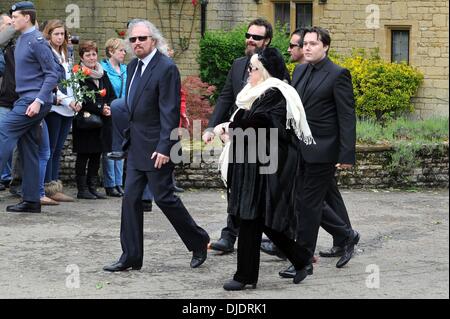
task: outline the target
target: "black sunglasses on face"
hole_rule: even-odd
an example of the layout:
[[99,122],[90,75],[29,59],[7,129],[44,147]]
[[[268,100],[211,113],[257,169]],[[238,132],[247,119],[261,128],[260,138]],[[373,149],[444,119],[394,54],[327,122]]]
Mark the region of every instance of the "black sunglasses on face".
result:
[[254,68],[252,64],[249,64],[248,68],[248,72],[251,73],[254,71],[256,71],[260,69],[256,67],[255,66]]
[[260,41],[265,39],[267,37],[259,35],[255,35],[248,33],[245,34],[246,39],[250,39],[251,38],[256,41]]
[[138,39],[141,42],[145,42],[148,38],[152,38],[152,36],[139,36],[137,37],[130,37],[129,39],[130,43],[135,43]]
[[298,44],[295,44],[291,43],[290,42],[289,47],[291,50],[295,48],[296,47],[300,47],[300,48],[302,47]]

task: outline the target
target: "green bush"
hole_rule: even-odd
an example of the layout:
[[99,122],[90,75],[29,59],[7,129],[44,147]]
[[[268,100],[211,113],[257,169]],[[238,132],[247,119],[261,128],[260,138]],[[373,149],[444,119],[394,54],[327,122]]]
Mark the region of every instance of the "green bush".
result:
[[335,61],[342,66],[350,70],[352,78],[355,96],[356,108],[356,113],[360,118],[375,119],[379,121],[385,121],[415,111],[411,99],[416,93],[423,80],[423,74],[414,68],[405,64],[392,63],[381,60],[376,53],[369,56],[362,50],[355,50],[351,57],[341,59],[337,58]]
[[[200,76],[202,81],[213,85],[217,87],[217,93],[220,93],[225,83],[226,78],[234,60],[245,55],[245,34],[247,30],[247,25],[240,25],[229,31],[212,31],[206,32],[204,37],[200,41],[200,50],[198,58],[198,62],[200,67]],[[280,49],[287,62],[289,59],[289,54],[286,52],[289,44],[289,36],[283,28],[277,27],[275,31],[271,46]]]

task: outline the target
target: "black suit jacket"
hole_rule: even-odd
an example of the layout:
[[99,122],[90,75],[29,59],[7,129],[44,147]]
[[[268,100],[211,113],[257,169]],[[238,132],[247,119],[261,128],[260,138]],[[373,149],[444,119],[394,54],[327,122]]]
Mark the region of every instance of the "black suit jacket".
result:
[[349,71],[335,64],[328,57],[327,56],[315,74],[312,80],[302,96],[300,89],[302,85],[302,79],[306,72],[308,64],[299,65],[295,68],[292,81],[292,84],[299,93],[305,109],[307,120],[317,145],[306,145],[300,142],[302,155],[306,162],[313,163],[336,163],[355,164],[356,126],[355,105],[351,76]]
[[228,74],[225,84],[216,103],[213,113],[209,121],[208,126],[213,128],[220,123],[227,122],[236,108],[235,103],[237,95],[247,83],[248,75],[247,66],[249,61],[249,57],[241,57],[234,61],[231,69]]
[[[130,110],[130,124],[129,128],[125,134],[124,150],[128,150],[128,160],[130,165],[139,170],[146,171],[151,171],[155,170],[154,165],[155,161],[150,158],[155,151],[164,155],[170,156],[170,150],[177,140],[171,140],[170,137],[173,130],[178,128],[180,116],[180,90],[181,86],[179,70],[172,60],[158,51],[147,66],[142,76],[141,81],[137,90],[137,97],[132,98],[134,105],[128,106]],[[130,84],[138,63],[138,59],[133,59],[127,67],[127,75],[126,96],[125,100],[128,101],[128,95]],[[172,161],[164,166],[164,168],[173,166]]]

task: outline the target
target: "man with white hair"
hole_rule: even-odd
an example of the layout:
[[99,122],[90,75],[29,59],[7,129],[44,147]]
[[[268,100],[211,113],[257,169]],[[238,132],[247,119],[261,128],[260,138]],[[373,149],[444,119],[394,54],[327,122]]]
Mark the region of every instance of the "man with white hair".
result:
[[142,267],[143,259],[143,219],[142,194],[147,184],[153,194],[155,202],[169,220],[188,249],[194,253],[190,265],[193,268],[199,267],[207,259],[207,246],[210,240],[207,232],[197,225],[179,198],[174,195],[172,175],[174,165],[170,158],[170,151],[176,142],[170,139],[171,132],[178,127],[180,116],[180,89],[181,83],[178,69],[171,59],[164,54],[166,43],[158,29],[147,20],[135,20],[129,25],[128,34],[128,39],[136,58],[130,62],[127,68],[126,102],[130,112],[130,121],[124,148],[128,151],[127,172],[124,195],[122,205],[121,234],[121,241],[123,253],[119,261],[103,268],[106,271],[115,272],[129,269],[138,270]]

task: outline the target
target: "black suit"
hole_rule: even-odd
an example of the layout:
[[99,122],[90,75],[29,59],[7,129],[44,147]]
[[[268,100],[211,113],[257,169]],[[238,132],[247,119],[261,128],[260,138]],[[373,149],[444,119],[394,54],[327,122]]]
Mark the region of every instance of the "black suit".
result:
[[[304,105],[307,119],[316,143],[315,145],[307,145],[300,142],[300,188],[297,194],[298,221],[297,236],[299,243],[307,248],[312,257],[314,251],[320,223],[334,236],[334,246],[343,246],[343,239],[348,240],[353,234],[345,205],[337,187],[335,176],[335,163],[350,164],[355,164],[356,121],[353,90],[350,72],[338,66],[326,57],[314,66],[307,64],[297,66],[294,72],[292,84],[298,91]],[[328,210],[322,210],[324,200],[335,212]],[[342,236],[335,236],[337,231]]]
[[[178,197],[174,195],[172,175],[174,165],[171,161],[160,169],[154,168],[155,160],[150,158],[154,152],[169,156],[171,148],[177,141],[170,140],[170,135],[173,130],[178,128],[180,113],[180,77],[178,69],[172,60],[157,51],[145,69],[139,82],[136,95],[132,97],[132,105],[128,105],[130,112],[130,124],[124,145],[124,149],[128,150],[127,173],[125,185],[125,192],[122,204],[121,235],[121,241],[123,253],[119,262],[126,264],[142,265],[143,253],[143,209],[141,200],[143,191],[147,184],[154,195],[155,202],[169,220],[190,252],[203,249],[209,241],[209,235],[196,224]],[[138,60],[134,59],[127,67],[127,101],[133,76],[137,68]]]

